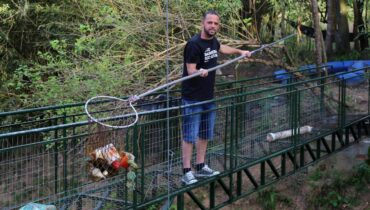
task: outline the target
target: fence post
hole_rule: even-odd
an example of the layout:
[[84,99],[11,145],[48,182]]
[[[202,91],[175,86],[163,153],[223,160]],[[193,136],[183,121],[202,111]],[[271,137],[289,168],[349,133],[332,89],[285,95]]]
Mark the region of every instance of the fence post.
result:
[[[235,105],[235,101],[231,102],[231,106],[230,117],[231,115],[230,132],[230,169],[231,171],[235,169],[235,165],[236,157],[235,159],[236,154],[235,139],[237,138],[235,130],[236,116]],[[233,189],[233,177],[232,173],[230,173],[229,178],[229,183],[230,189],[229,200],[232,200],[233,198],[233,193],[232,195]]]
[[341,80],[339,83],[339,108],[338,112],[339,124],[339,135],[342,141],[343,137],[343,131],[345,130],[345,135],[346,133],[345,141],[345,145],[348,144],[349,140],[349,136],[346,134],[348,133],[347,129],[345,129],[346,119],[346,110],[345,106],[346,102],[346,80]]
[[[64,193],[68,192],[67,191],[68,186],[67,179],[67,160],[68,159],[67,154],[68,154],[67,151],[67,132],[66,128],[63,128],[63,152],[64,150],[63,159],[63,185]],[[67,124],[67,119],[66,121],[67,115],[65,111],[63,114],[63,124]]]
[[[55,141],[54,146],[54,171],[55,175],[54,180],[55,183],[54,184],[55,189],[54,190],[56,195],[58,192],[58,162],[59,164],[58,157],[58,143],[59,142]],[[58,129],[55,129],[54,134],[54,139],[57,139],[58,137]],[[54,120],[54,125],[56,125],[58,124],[57,119]]]
[[[138,149],[138,144],[137,146],[139,136],[138,132],[139,132],[138,126],[139,127],[137,123],[135,126],[134,124],[132,143],[133,141],[132,149],[133,147],[133,153],[135,157],[138,157],[139,152]],[[138,201],[138,194],[136,190],[133,190],[133,209],[137,209]],[[140,178],[143,179],[144,179],[144,165],[141,165],[141,173]],[[135,181],[135,187],[139,186],[138,185],[138,178],[136,178]],[[144,162],[143,157],[141,157],[142,159],[142,163]],[[137,177],[139,177],[138,174]],[[126,180],[127,182],[127,179]]]

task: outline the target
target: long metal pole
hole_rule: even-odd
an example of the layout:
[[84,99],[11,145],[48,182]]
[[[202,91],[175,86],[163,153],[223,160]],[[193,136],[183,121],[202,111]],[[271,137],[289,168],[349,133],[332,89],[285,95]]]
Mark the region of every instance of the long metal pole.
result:
[[[202,73],[201,72],[197,72],[197,73],[178,79],[150,90],[135,97],[137,99],[139,99],[157,91],[173,85],[184,81],[198,76]],[[290,35],[285,37],[272,43],[263,45],[259,48],[255,50],[251,51],[251,53],[252,55],[257,52],[261,51],[266,48],[270,47],[276,44],[292,37],[296,35],[297,34],[292,34]],[[235,58],[227,62],[211,68],[206,70],[209,72],[211,72],[229,65],[235,62],[244,58],[245,58],[246,55],[242,55],[240,56]]]

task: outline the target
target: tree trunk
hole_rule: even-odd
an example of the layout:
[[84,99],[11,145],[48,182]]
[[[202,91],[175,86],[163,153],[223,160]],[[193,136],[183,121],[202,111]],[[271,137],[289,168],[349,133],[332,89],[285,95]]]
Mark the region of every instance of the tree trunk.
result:
[[[354,36],[355,37],[360,34],[366,32],[364,21],[362,15],[362,14],[364,7],[364,0],[356,0],[353,2],[354,12],[354,26],[353,30]],[[358,50],[363,50],[369,46],[368,41],[368,40],[365,35],[364,37],[363,35],[359,37],[359,40],[355,40],[355,49]]]
[[320,23],[319,14],[317,0],[311,0],[312,12],[313,20],[314,20],[315,38],[315,43],[316,61],[316,66],[321,66],[322,62],[322,34],[320,26]]
[[[280,23],[281,32],[281,36],[284,37],[286,36],[285,31],[286,33],[286,21],[283,21],[286,19],[285,15],[286,16],[285,10],[284,10],[281,12],[282,20]],[[285,3],[283,0],[283,4],[285,7]]]
[[[359,9],[359,1],[357,0],[355,0],[353,3],[354,16],[353,31],[353,36],[356,37],[357,37],[359,30],[358,30],[360,22],[360,17],[361,15]],[[359,40],[354,40],[354,45],[356,50],[359,51],[360,49],[360,47]]]
[[253,31],[251,31],[251,33],[255,33],[259,35],[262,23],[262,19],[263,15],[270,13],[271,13],[271,8],[269,2],[266,0],[261,1],[251,0],[241,0],[242,4],[243,8],[242,7],[241,15],[242,19],[248,18],[252,18]]
[[248,18],[252,18],[252,25],[254,26],[254,30],[256,31],[251,31],[251,33],[256,33],[258,32],[257,28],[258,28],[255,21],[255,7],[254,3],[256,3],[252,0],[243,0],[242,3],[243,6],[241,14],[242,18],[243,19]]
[[271,35],[269,42],[273,42],[275,35],[275,27],[274,20],[275,16],[274,18],[272,13],[271,15],[270,13],[269,18],[269,22],[267,24],[267,28],[268,28]]
[[[367,24],[363,19],[362,13],[365,8],[365,20],[368,20],[367,14],[368,8],[367,10],[368,6],[367,5],[369,1],[368,0],[362,1],[361,0],[360,6],[360,10],[359,31],[361,33],[366,33],[366,24]],[[361,50],[363,50],[369,47],[369,42],[368,37],[364,35],[365,36],[361,36],[360,40]],[[366,6],[365,4],[366,3]]]
[[327,18],[327,24],[326,43],[326,51],[328,56],[331,56],[333,53],[333,42],[335,27],[335,5],[334,7],[335,2],[334,1],[336,0],[327,0],[327,13],[328,11]]
[[347,18],[348,12],[348,7],[345,1],[346,0],[339,0],[341,4],[339,4],[336,12],[337,14],[337,22],[338,30],[335,37],[335,40],[337,48],[337,52],[342,54],[346,53],[350,51],[349,34],[349,27]]

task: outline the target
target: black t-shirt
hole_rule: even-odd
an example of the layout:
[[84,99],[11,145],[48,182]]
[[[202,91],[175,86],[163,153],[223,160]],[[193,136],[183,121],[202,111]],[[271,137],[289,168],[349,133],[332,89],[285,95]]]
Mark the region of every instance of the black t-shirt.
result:
[[[220,44],[216,38],[209,40],[201,39],[200,34],[198,34],[191,38],[187,43],[184,50],[184,59],[183,76],[188,76],[187,68],[185,63],[195,63],[198,70],[201,68],[208,69],[217,66],[217,62],[218,52],[220,48]],[[212,99],[214,94],[215,75],[215,71],[211,71],[213,72],[209,72],[207,77],[200,77],[200,76],[187,80],[183,81],[182,86],[182,96],[184,99],[201,101],[208,100]]]

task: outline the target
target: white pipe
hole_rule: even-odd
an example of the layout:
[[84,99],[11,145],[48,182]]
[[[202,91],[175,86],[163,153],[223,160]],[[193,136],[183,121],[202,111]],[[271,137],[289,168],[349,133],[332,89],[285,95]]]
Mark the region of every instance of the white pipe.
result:
[[[290,129],[288,130],[282,131],[274,133],[268,133],[267,136],[266,140],[269,142],[276,141],[274,140],[283,139],[292,136],[292,130]],[[300,127],[299,130],[299,134],[303,134],[312,132],[313,127],[306,125],[307,126]]]

